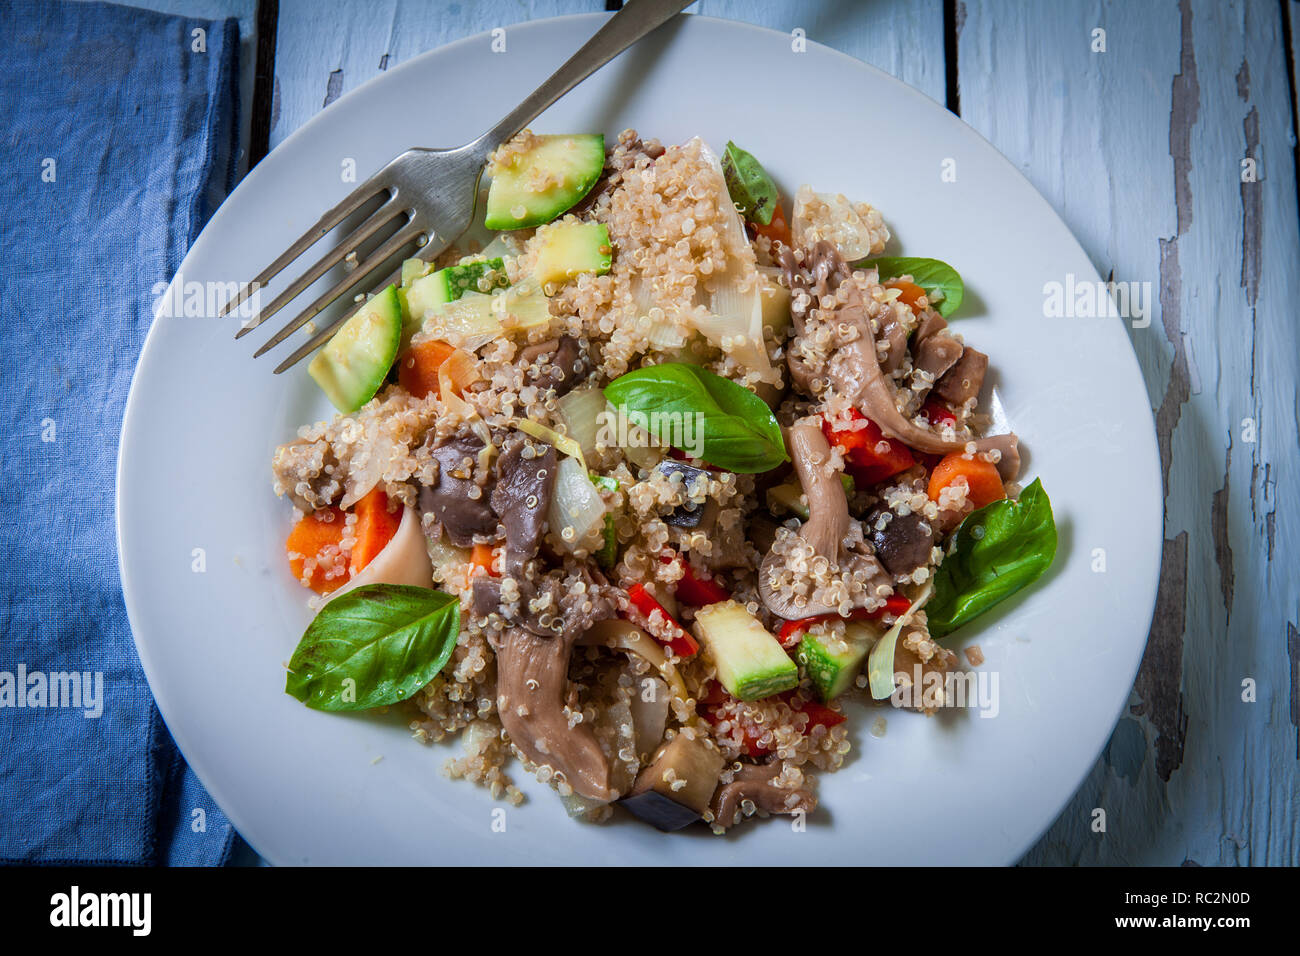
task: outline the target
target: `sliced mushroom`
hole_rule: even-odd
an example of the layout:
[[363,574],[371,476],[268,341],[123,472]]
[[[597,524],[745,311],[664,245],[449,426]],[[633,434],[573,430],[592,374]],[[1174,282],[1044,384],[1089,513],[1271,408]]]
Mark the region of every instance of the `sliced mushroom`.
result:
[[446,531],[452,543],[458,547],[468,547],[473,544],[475,535],[495,535],[498,521],[489,504],[488,493],[474,479],[474,472],[479,466],[479,455],[485,445],[477,438],[469,434],[447,439],[430,447],[431,454],[438,464],[438,475],[433,485],[422,488],[420,494],[420,511],[432,514]]
[[591,800],[608,801],[617,796],[610,790],[610,767],[591,727],[582,723],[570,725],[564,706],[568,680],[567,673],[574,642],[573,636],[559,635],[541,637],[521,627],[509,627],[493,641],[497,668],[497,703],[500,720],[512,743],[526,759],[539,767],[548,766],[580,795]]
[[531,365],[542,359],[548,363],[533,380],[533,384],[554,390],[557,396],[561,396],[572,390],[581,378],[585,377],[581,351],[577,340],[569,335],[533,345],[523,349],[520,355],[526,365]]
[[[838,348],[830,358],[826,372],[840,394],[847,398],[890,437],[896,438],[913,449],[932,454],[944,454],[966,450],[967,441],[946,440],[928,429],[916,426],[902,414],[897,405],[893,387],[879,365],[870,321],[860,292],[855,288],[837,311],[837,321],[857,327],[860,333],[858,338]],[[1002,456],[997,466],[1004,480],[1013,480],[1018,472],[1017,438],[1013,433],[975,440],[975,451],[998,450]],[[815,253],[820,271],[831,276],[841,274],[833,260],[838,254],[833,247],[823,248],[827,244],[819,243]],[[809,370],[800,368],[792,348],[789,361],[792,377],[797,382],[810,380]]]
[[959,359],[935,384],[934,393],[954,405],[961,405],[976,397],[981,389],[988,365],[988,355],[966,345]]
[[288,496],[297,508],[306,513],[333,505],[344,493],[344,473],[328,440],[322,439],[313,441],[298,439],[278,447],[271,463],[276,482],[277,491]]
[[517,439],[504,449],[498,461],[496,483],[491,496],[491,508],[499,518],[506,537],[506,550],[503,573],[509,576],[518,576],[526,562],[536,555],[546,527],[546,517],[555,483],[557,467],[557,455],[554,447],[527,439]]
[[[885,508],[878,508],[869,515],[865,523],[877,557],[886,570],[896,577],[910,574],[923,565],[928,564],[935,537],[934,530],[929,522],[921,514],[914,512],[904,515],[899,515]],[[879,519],[885,514],[891,515],[883,524]]]
[[931,313],[937,320],[938,328],[927,318],[918,330],[914,343],[914,368],[928,374],[932,382],[937,381],[959,361],[963,351],[963,345],[952,336],[946,333],[946,322],[935,313]]
[[891,374],[902,365],[907,353],[909,333],[906,327],[900,322],[892,309],[884,320],[880,332],[880,337],[886,344],[886,351],[884,357],[881,361],[883,371],[887,374]]
[[791,789],[779,788],[773,783],[783,770],[783,763],[778,759],[766,764],[745,764],[736,772],[732,782],[719,786],[710,803],[715,822],[726,829],[742,820],[742,804],[746,801],[752,802],[756,810],[777,814],[809,813],[816,808],[816,799],[811,792],[803,788]]
[[[830,447],[815,416],[798,421],[786,431],[787,446],[808,502],[809,518],[800,527],[798,535],[812,550],[814,558],[825,559],[831,573],[849,577],[866,585],[853,603],[860,607],[891,593],[892,583],[875,558],[864,549],[856,551],[845,545],[855,542],[864,543],[861,526],[850,516],[845,491],[838,472],[829,466],[831,456]],[[787,593],[776,585],[784,576],[784,558],[775,544],[767,553],[759,569],[759,592],[768,609],[780,617],[794,619],[815,615],[837,613],[840,607],[820,601],[810,593]]]

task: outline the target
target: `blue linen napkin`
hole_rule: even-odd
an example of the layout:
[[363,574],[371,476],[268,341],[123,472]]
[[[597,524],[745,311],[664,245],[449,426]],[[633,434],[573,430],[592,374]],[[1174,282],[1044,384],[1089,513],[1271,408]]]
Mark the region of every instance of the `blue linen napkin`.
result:
[[155,706],[136,655],[120,590],[115,543],[114,477],[120,423],[131,376],[151,319],[154,284],[170,280],[203,224],[232,185],[237,138],[238,28],[235,20],[201,21],[102,3],[6,1],[0,5],[0,103],[5,171],[0,186],[0,533],[0,862],[215,865],[229,859],[235,831],[182,760]]

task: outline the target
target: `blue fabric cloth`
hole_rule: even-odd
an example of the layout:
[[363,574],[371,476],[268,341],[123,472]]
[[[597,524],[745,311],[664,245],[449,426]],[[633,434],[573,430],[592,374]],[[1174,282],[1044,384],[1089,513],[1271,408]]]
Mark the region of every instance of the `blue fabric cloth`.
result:
[[[204,22],[103,3],[0,2],[0,106],[5,174],[0,177],[0,300],[6,312],[0,337],[0,714],[0,861],[134,864],[217,864],[228,860],[235,836],[229,823],[184,764],[156,708],[136,655],[120,591],[115,542],[114,476],[120,424],[131,376],[151,318],[152,288],[171,278],[203,224],[232,184],[237,141],[238,28],[235,20]],[[88,679],[62,681],[56,675],[74,672]]]

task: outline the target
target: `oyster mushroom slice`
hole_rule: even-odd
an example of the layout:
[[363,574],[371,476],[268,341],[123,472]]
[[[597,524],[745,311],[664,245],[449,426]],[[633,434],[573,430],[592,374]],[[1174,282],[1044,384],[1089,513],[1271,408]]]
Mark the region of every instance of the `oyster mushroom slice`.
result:
[[583,722],[570,727],[564,708],[568,669],[574,641],[566,636],[540,637],[521,627],[510,627],[494,643],[498,676],[498,711],[501,722],[511,741],[524,757],[537,766],[548,766],[565,780],[579,796],[607,803],[617,796],[610,788],[610,768],[592,729]]
[[[863,579],[889,585],[889,580],[874,557],[866,553],[850,553],[845,541],[862,538],[861,526],[850,516],[844,489],[837,471],[829,466],[831,450],[815,416],[797,422],[785,431],[787,444],[796,472],[809,503],[809,517],[799,529],[798,535],[812,550],[816,556],[826,559],[838,573],[850,573]],[[796,605],[796,595],[779,594],[773,587],[773,579],[785,558],[774,545],[768,552],[759,569],[759,592],[765,604],[774,614],[787,619],[796,619],[814,615],[838,613],[839,607],[810,599],[802,606]],[[873,588],[862,596],[875,596]]]
[[[947,441],[928,429],[915,426],[898,410],[893,387],[880,366],[870,320],[860,291],[855,287],[836,311],[836,320],[858,328],[858,338],[838,348],[831,357],[825,373],[840,394],[847,398],[888,436],[899,440],[913,449],[932,454],[943,454],[965,451],[967,441]],[[801,268],[800,255],[791,250],[780,252],[779,261],[791,289],[815,290],[819,296],[827,292],[835,292],[851,273],[845,260],[830,243],[821,240],[806,254]],[[1016,435],[1004,434],[975,440],[975,451],[982,452],[996,449],[1002,454],[997,468],[1004,480],[1013,480],[1018,473],[1020,462]],[[792,381],[805,391],[811,392],[813,373],[798,360],[796,349],[790,348],[787,361]],[[797,336],[805,332],[805,316],[795,309],[794,322]],[[892,342],[887,361],[894,362],[896,351]],[[932,324],[930,334],[941,330]],[[888,339],[891,330],[885,329],[883,334]]]
[[506,541],[504,574],[514,577],[522,572],[524,564],[536,555],[546,528],[546,517],[554,490],[557,471],[557,453],[553,446],[529,440],[519,440],[506,447],[498,461],[497,481],[490,499],[491,507],[499,517]]
[[710,808],[718,825],[727,828],[738,822],[742,801],[751,800],[758,810],[776,814],[808,813],[816,808],[816,799],[810,791],[803,787],[791,790],[776,787],[775,781],[783,769],[783,761],[775,760],[768,764],[744,765],[736,773],[731,783],[720,785],[710,801]]

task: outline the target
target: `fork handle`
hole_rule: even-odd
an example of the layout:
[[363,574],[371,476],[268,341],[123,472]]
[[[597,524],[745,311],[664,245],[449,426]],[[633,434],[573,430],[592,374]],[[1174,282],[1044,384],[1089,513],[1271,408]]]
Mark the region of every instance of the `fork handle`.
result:
[[690,5],[695,0],[629,0],[592,38],[516,108],[476,141],[475,145],[486,153],[492,151],[512,137],[568,91],[633,44]]

